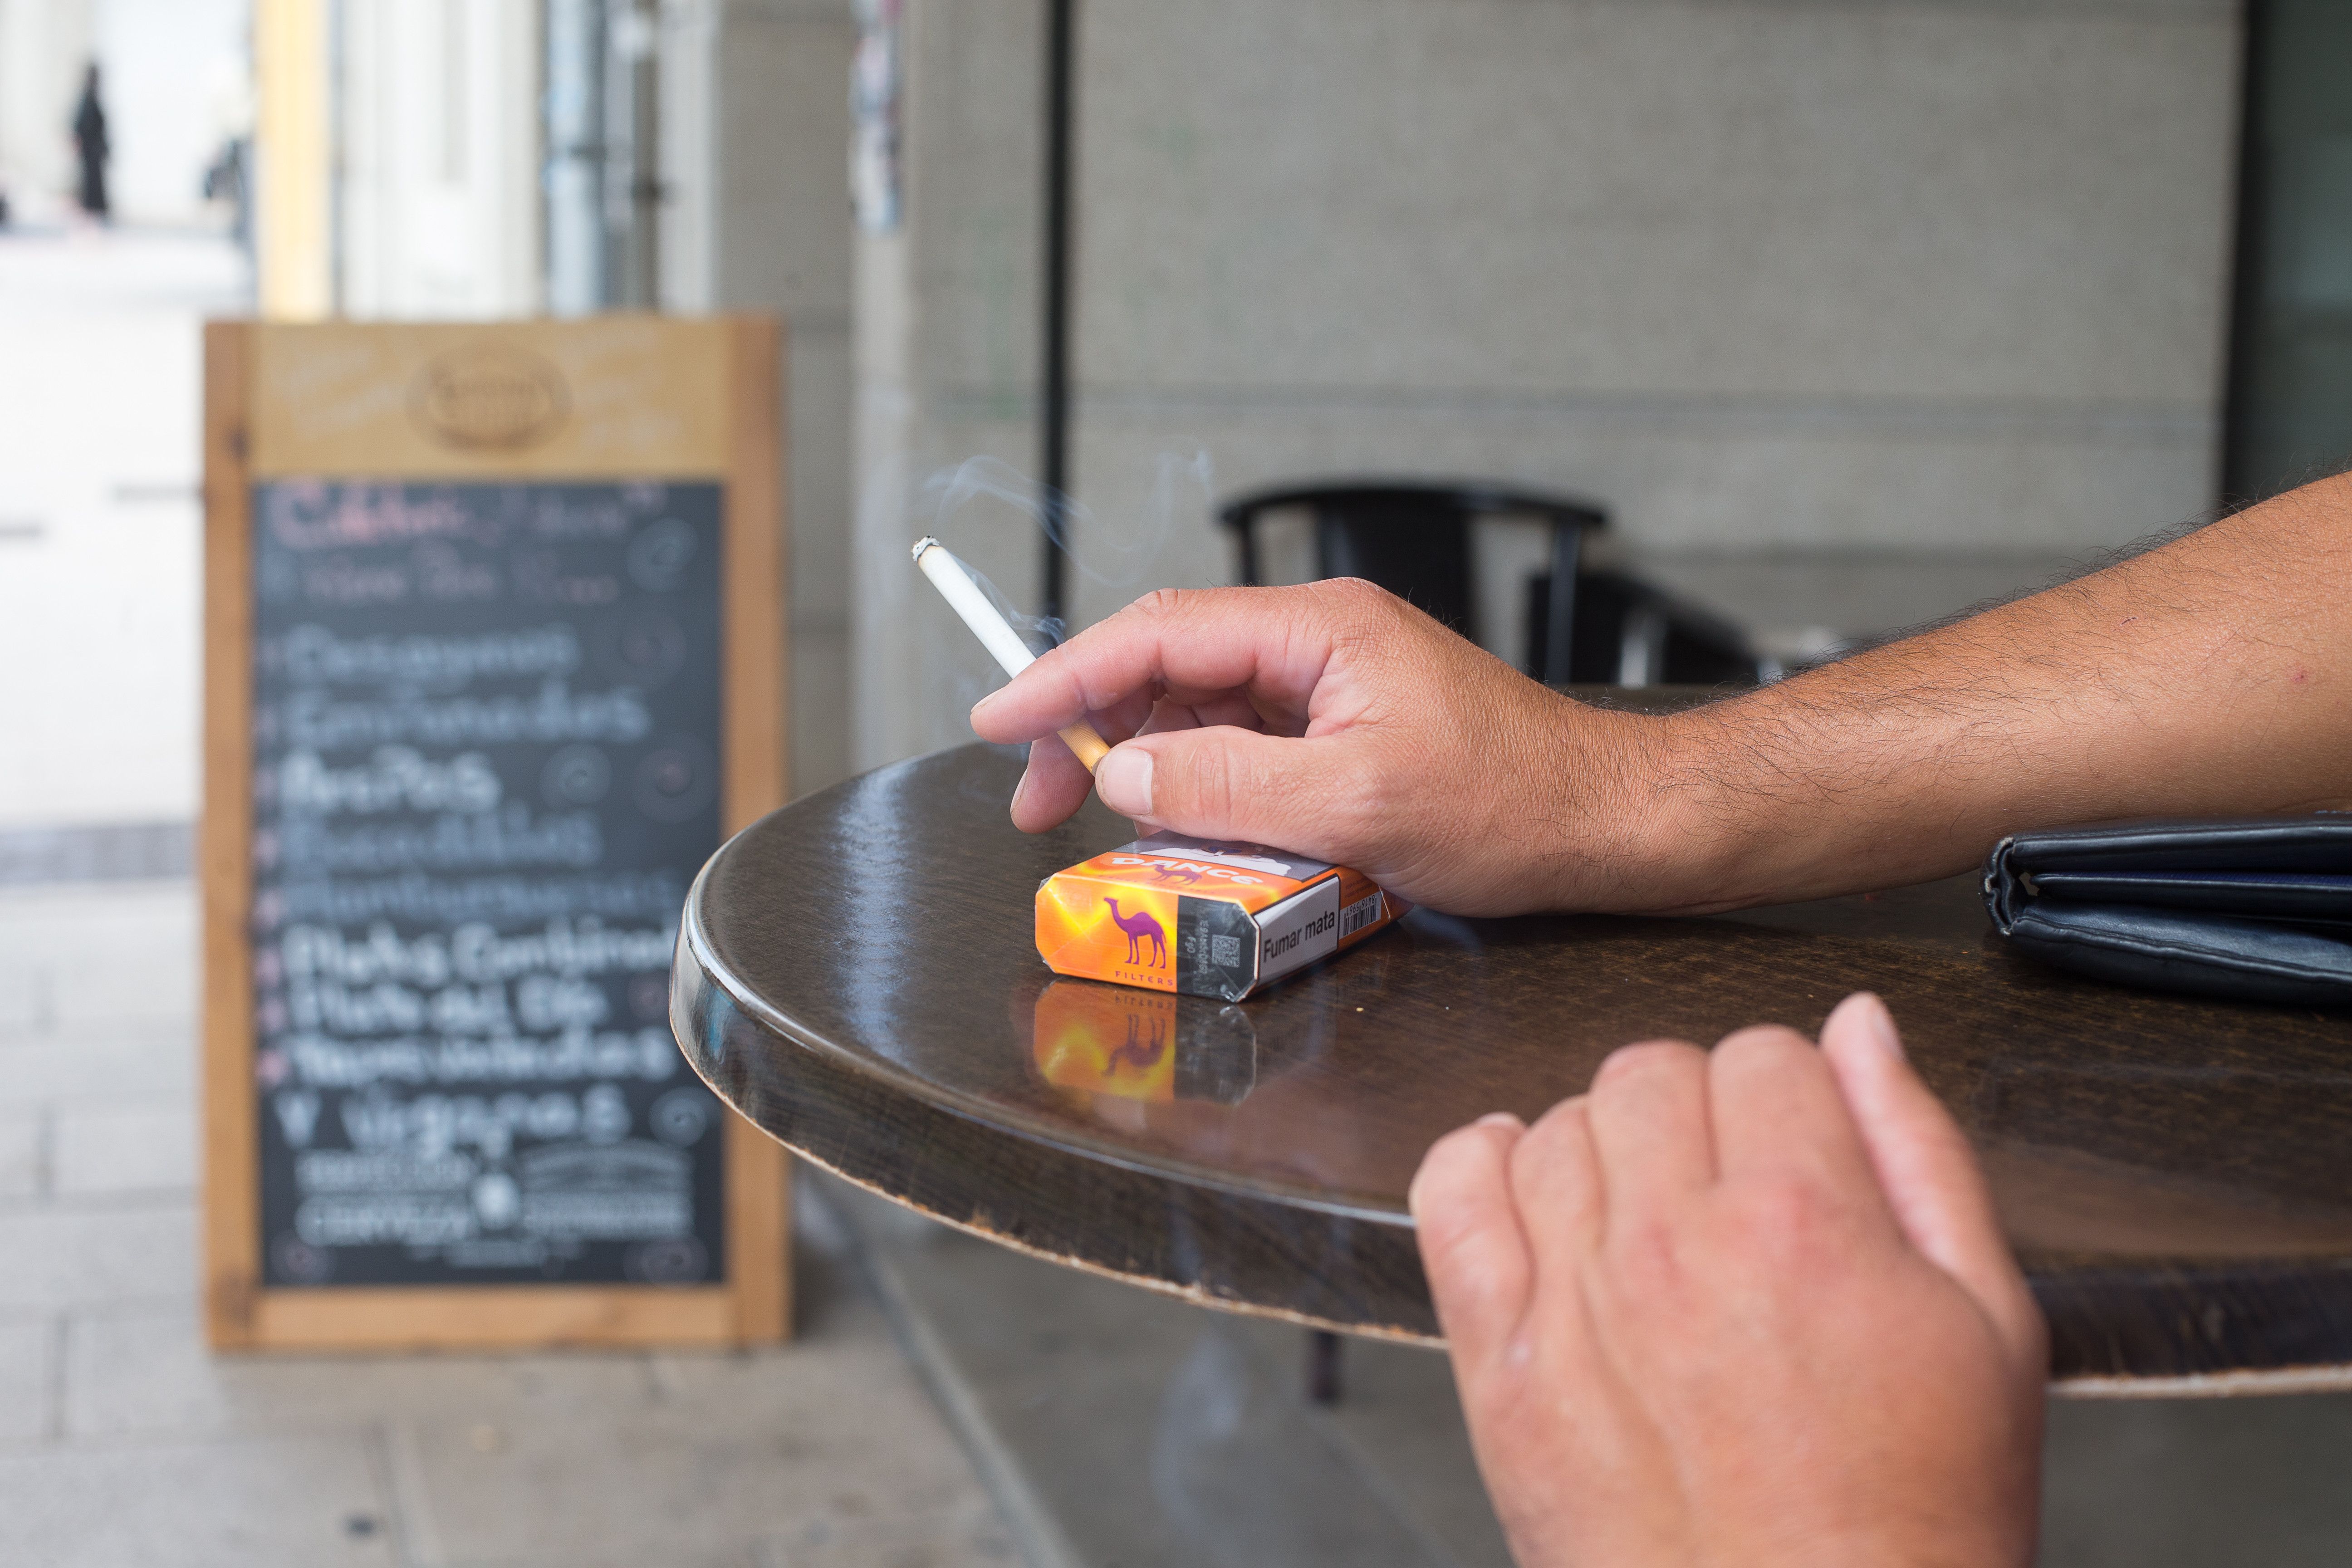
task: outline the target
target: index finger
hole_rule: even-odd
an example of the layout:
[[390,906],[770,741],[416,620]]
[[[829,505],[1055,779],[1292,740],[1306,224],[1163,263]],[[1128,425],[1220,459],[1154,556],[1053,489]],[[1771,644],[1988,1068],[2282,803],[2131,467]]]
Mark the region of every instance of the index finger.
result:
[[1891,1016],[1878,997],[1860,993],[1841,1004],[1823,1026],[1822,1053],[1849,1108],[1900,1228],[1915,1247],[1969,1290],[1997,1323],[2022,1375],[2037,1380],[2048,1372],[2046,1330],[2010,1247],[1986,1182],[1969,1142],[1948,1110],[1909,1067]]
[[1304,712],[1332,652],[1333,637],[1325,584],[1297,587],[1155,591],[1048,653],[972,710],[971,723],[982,739],[1007,743],[1038,739],[1089,712],[1112,709],[1135,693],[1158,688],[1181,700],[1197,700],[1217,692],[1245,689],[1265,704]]

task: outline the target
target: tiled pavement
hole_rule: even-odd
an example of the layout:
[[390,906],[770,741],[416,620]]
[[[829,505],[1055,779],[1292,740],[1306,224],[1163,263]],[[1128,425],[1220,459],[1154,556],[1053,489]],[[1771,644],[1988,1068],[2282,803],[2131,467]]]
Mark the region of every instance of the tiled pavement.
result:
[[116,884],[0,890],[0,1563],[16,1568],[404,1565],[478,1568],[933,1568],[1016,1560],[984,1492],[906,1363],[876,1302],[845,1264],[820,1209],[803,1217],[801,1339],[762,1353],[298,1358],[212,1356],[195,1322],[194,900],[187,883]]

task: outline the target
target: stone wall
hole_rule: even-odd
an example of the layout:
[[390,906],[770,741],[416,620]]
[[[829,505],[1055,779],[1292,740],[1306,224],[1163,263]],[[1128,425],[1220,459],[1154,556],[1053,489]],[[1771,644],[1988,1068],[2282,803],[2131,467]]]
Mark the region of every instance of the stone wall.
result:
[[[1097,516],[1073,592],[1074,619],[1097,619],[1149,584],[1220,581],[1232,567],[1202,504],[1155,505],[1162,456],[1208,449],[1219,493],[1313,475],[1461,474],[1570,490],[1604,500],[1626,548],[1674,577],[1676,561],[2043,562],[2126,540],[2202,512],[2214,492],[2233,186],[2239,19],[2224,0],[1085,0],[1081,6],[1075,490]],[[870,420],[858,595],[859,758],[867,763],[961,739],[964,694],[986,683],[985,667],[909,589],[901,537],[920,531],[919,479],[977,452],[1034,465],[1039,5],[910,0],[908,226],[872,268],[872,299],[901,318],[862,372]],[[1023,601],[1034,597],[1034,547],[1012,509],[981,509],[954,541]],[[1806,621],[1833,609],[1797,598],[1737,606],[1753,621]]]

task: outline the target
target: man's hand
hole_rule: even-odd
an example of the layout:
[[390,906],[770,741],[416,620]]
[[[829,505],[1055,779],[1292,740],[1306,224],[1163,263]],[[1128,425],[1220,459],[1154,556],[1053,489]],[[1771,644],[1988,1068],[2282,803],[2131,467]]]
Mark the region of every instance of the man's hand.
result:
[[1106,803],[1146,823],[1199,835],[1255,839],[1351,864],[1403,895],[1461,914],[1563,910],[1667,912],[1731,908],[1919,882],[1973,867],[2003,833],[2066,822],[2352,807],[2352,476],[2314,484],[2080,580],[1725,701],[1661,719],[1598,710],[1549,691],[1365,583],[1158,594],[1074,637],[974,710],[974,729],[993,742],[1037,742],[1013,815],[1033,832],[1064,819],[1085,799],[1087,779],[1052,732],[1091,710],[1116,745],[1095,781]]
[[2028,1563],[2033,1554],[2046,1342],[2042,1321],[2005,1246],[1967,1142],[1905,1061],[1886,1009],[1867,994],[1848,998],[1827,1021],[1819,1050],[1787,1028],[1744,1029],[1707,1054],[1675,1042],[1629,1047],[1603,1063],[1588,1095],[1560,1104],[1531,1128],[1495,1116],[1444,1138],[1429,1151],[1411,1193],[1420,1242],[1481,1468],[1522,1568],[1863,1564],[1976,1568]]
[[[1035,742],[1012,807],[1015,824],[1034,832],[1068,817],[1092,788],[1140,826],[1265,843],[1353,867],[1400,896],[1462,913],[1506,913],[1572,902],[1601,908],[1661,901],[1646,845],[1660,808],[1633,781],[1648,773],[1659,721],[1580,705],[1530,680],[1408,605],[1360,580],[1333,580],[1292,588],[1165,591],[1152,595],[1054,651],[973,710],[973,727],[986,740]],[[1117,744],[1092,781],[1053,731],[1086,714]]]

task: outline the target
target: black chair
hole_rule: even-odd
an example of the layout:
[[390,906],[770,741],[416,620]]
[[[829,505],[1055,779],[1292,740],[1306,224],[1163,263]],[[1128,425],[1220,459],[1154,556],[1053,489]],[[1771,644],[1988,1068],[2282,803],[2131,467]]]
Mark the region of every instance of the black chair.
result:
[[1549,683],[1706,684],[1756,680],[1759,666],[1741,631],[1628,574],[1610,570],[1583,570],[1585,532],[1607,528],[1607,513],[1591,501],[1476,483],[1332,482],[1254,491],[1220,507],[1218,521],[1237,536],[1242,582],[1256,585],[1264,581],[1257,525],[1265,513],[1296,509],[1312,515],[1317,577],[1360,576],[1394,592],[1474,640],[1482,640],[1473,588],[1472,523],[1480,517],[1527,516],[1552,525],[1549,569],[1529,578],[1526,602],[1526,672]]
[[[1576,583],[1568,680],[1624,686],[1753,684],[1764,678],[1764,666],[1741,628],[1670,595],[1633,574],[1601,568],[1584,572]],[[1550,584],[1540,576],[1528,584],[1529,616],[1549,613]],[[1540,637],[1530,636],[1531,668],[1550,669],[1549,648]],[[1531,629],[1546,623],[1530,618]]]

